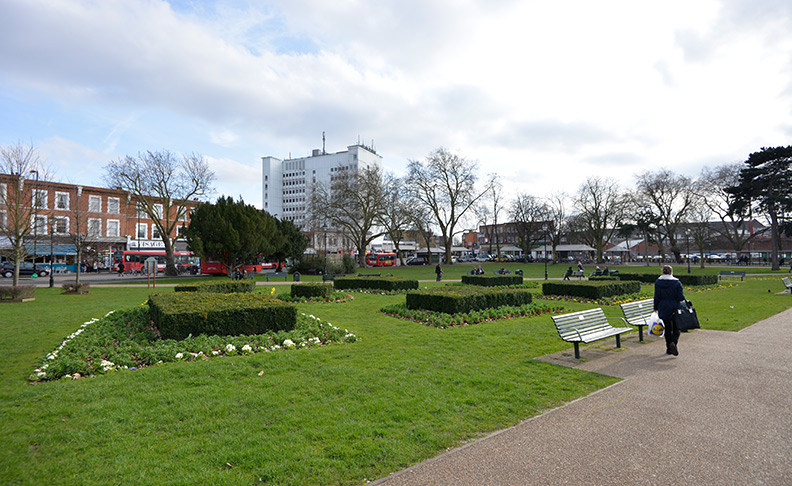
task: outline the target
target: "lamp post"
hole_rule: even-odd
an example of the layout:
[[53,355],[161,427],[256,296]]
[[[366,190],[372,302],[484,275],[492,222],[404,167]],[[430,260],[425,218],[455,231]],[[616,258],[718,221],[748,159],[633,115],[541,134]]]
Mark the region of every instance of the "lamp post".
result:
[[324,242],[324,275],[327,275],[327,230],[326,226],[323,226]]
[[690,274],[691,272],[690,251],[689,240],[690,230],[689,228],[685,230],[686,241],[687,261],[687,273]]
[[53,243],[54,233],[56,228],[56,224],[54,220],[51,222],[50,235],[50,262],[49,283],[49,287],[52,288],[54,287],[54,273],[53,262],[54,258]]
[[545,264],[545,269],[544,276],[545,280],[548,280],[547,254],[548,234],[548,227],[546,224],[542,224],[542,229],[545,234],[544,256]]
[[35,183],[33,195],[34,211],[34,252],[33,261],[34,273],[36,270],[37,246],[38,211],[39,201],[38,189],[39,173],[37,170],[30,170],[30,173],[35,173]]

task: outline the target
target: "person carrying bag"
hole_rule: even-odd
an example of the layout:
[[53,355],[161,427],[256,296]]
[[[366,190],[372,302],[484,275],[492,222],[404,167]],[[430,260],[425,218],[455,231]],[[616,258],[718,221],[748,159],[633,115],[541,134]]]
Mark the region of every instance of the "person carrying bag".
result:
[[688,300],[679,301],[679,306],[677,314],[675,317],[677,328],[681,331],[687,331],[693,329],[699,329],[700,325],[698,320],[696,311],[693,307],[692,303]]
[[654,311],[657,312],[665,327],[666,353],[676,356],[679,355],[677,345],[680,334],[680,330],[676,323],[679,312],[679,302],[685,300],[682,286],[679,280],[673,276],[673,268],[669,265],[665,265],[662,269],[662,275],[655,281],[654,304]]

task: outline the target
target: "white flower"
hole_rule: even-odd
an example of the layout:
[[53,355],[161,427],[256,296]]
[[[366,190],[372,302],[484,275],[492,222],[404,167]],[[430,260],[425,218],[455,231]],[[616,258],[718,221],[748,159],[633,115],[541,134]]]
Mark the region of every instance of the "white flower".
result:
[[308,342],[311,344],[320,344],[321,342],[321,340],[317,337],[313,337],[308,340]]
[[46,372],[41,371],[43,372],[37,372],[37,377],[42,378],[46,376]]
[[290,348],[294,346],[294,342],[292,340],[288,339],[287,339],[283,341],[283,346],[287,348]]
[[220,353],[216,350],[212,350],[212,355],[216,356],[217,355]]
[[182,359],[183,357],[183,353],[180,352],[175,355],[176,360],[177,359]]
[[250,345],[246,344],[242,347],[242,351],[246,353],[252,352],[252,349]]
[[232,344],[228,344],[225,348],[226,352],[231,352],[236,350],[236,347]]

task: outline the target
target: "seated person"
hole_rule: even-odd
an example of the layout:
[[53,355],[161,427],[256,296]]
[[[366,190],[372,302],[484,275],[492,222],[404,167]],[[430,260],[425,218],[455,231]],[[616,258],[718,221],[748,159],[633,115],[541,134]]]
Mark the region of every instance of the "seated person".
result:
[[570,280],[570,276],[573,274],[573,270],[571,266],[570,266],[566,272],[563,278],[565,280]]

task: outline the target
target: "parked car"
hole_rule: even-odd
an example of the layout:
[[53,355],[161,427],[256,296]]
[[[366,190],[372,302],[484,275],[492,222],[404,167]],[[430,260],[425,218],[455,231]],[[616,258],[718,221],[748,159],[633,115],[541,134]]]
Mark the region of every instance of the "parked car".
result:
[[[31,263],[27,262],[20,262],[19,276],[31,276],[35,274],[42,277],[50,274],[48,268],[41,266],[35,266]],[[2,264],[0,271],[4,278],[12,278],[14,273],[14,263],[7,261]]]
[[489,257],[487,255],[483,254],[479,254],[475,259],[475,261],[480,262],[485,262],[489,261]]
[[426,265],[427,263],[427,259],[422,257],[416,257],[409,259],[406,261],[406,265]]

